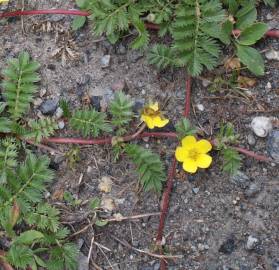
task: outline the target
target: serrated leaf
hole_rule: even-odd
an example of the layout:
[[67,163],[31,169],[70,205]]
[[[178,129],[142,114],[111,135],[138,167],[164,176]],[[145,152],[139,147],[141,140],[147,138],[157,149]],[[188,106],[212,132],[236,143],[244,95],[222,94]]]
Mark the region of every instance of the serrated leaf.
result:
[[84,16],[76,16],[72,22],[72,26],[71,24],[72,30],[74,30],[75,31],[83,27],[86,21],[86,17]]
[[14,242],[18,244],[23,244],[28,245],[33,243],[40,239],[44,238],[44,236],[41,232],[34,230],[28,230],[30,231],[26,231],[20,234],[21,235],[17,237]]
[[263,23],[255,23],[251,25],[243,30],[239,39],[237,40],[239,44],[244,45],[252,45],[256,43],[256,41],[257,41],[262,38],[268,29],[268,28],[267,24]]
[[237,49],[237,55],[240,59],[243,64],[246,65],[249,70],[256,75],[260,76],[264,75],[264,61],[260,53],[255,49],[251,47],[240,45],[236,45]]
[[231,175],[233,175],[240,169],[241,165],[242,158],[241,157],[237,151],[231,148],[227,148],[222,150],[223,160],[223,171],[228,173]]

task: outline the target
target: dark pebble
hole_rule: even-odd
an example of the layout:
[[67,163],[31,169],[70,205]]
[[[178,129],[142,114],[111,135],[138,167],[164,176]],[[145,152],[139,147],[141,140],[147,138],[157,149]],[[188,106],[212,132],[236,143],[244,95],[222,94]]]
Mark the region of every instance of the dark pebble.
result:
[[47,67],[47,69],[54,71],[56,68],[57,67],[53,64],[48,64]]
[[93,96],[89,99],[91,100],[91,104],[94,109],[99,112],[100,110],[101,112],[101,103],[102,97],[100,96]]
[[229,238],[220,246],[219,251],[220,252],[228,255],[230,254],[237,248],[234,238],[231,237]]
[[43,114],[48,115],[53,115],[55,112],[57,108],[59,101],[58,97],[57,99],[49,99],[44,101],[40,106],[40,110]]
[[267,147],[268,154],[274,159],[274,161],[279,163],[279,130],[273,130],[270,134],[268,138]]
[[272,263],[272,267],[274,267],[271,269],[275,270],[279,270],[279,259],[275,259]]
[[249,198],[253,197],[261,191],[261,187],[260,184],[256,183],[252,183],[249,187],[245,192],[245,196]]
[[241,188],[244,189],[248,187],[250,183],[250,181],[249,177],[242,172],[238,171],[236,174],[231,177],[230,176],[230,181],[232,182]]
[[143,99],[139,99],[134,102],[133,111],[135,113],[141,113],[139,112],[143,109],[145,101]]

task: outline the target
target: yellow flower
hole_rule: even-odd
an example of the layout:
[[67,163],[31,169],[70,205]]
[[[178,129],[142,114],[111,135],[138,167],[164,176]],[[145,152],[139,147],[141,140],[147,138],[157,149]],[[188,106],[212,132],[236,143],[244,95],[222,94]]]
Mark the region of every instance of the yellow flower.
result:
[[163,117],[163,116],[159,108],[158,102],[153,103],[155,104],[151,104],[144,108],[142,113],[141,116],[141,120],[144,121],[149,129],[153,129],[155,127],[163,127],[168,124],[169,120]]
[[0,0],[0,5],[2,3],[9,2],[9,0]]
[[190,173],[194,173],[196,172],[198,168],[208,168],[212,162],[212,157],[207,154],[212,148],[212,146],[209,141],[203,139],[199,141],[198,142],[194,136],[187,136],[182,139],[182,146],[177,147],[175,152],[175,156],[176,158],[179,162],[183,162],[183,169],[188,172]]

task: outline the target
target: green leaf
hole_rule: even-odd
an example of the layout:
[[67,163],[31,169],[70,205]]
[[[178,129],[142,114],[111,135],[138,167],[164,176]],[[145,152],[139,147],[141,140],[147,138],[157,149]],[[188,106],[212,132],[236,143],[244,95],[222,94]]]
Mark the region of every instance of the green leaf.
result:
[[133,144],[129,144],[125,146],[125,151],[135,164],[140,178],[140,182],[143,187],[145,191],[153,190],[156,192],[161,192],[163,183],[166,179],[165,170],[163,164],[160,159],[159,155],[153,153],[149,150],[137,145]]
[[254,3],[248,3],[238,11],[236,15],[237,20],[236,24],[236,28],[240,30],[243,30],[254,23],[256,21],[257,15],[257,11],[255,7]]
[[219,38],[224,44],[229,45],[231,42],[231,36],[233,28],[233,25],[231,21],[227,20],[227,21],[223,23],[221,29]]
[[114,31],[116,32],[107,35],[107,38],[111,44],[115,44],[120,38],[120,32]]
[[59,102],[59,106],[60,106],[63,112],[63,116],[66,118],[70,118],[71,116],[70,106],[68,101],[64,99],[61,99]]
[[0,117],[0,133],[7,133],[11,132],[12,124],[13,124],[12,121],[9,121],[11,120],[5,117]]
[[89,207],[93,210],[95,210],[97,207],[98,209],[101,203],[101,200],[98,198],[93,198],[90,202]]
[[30,231],[26,231],[20,234],[21,235],[17,237],[14,242],[18,244],[23,244],[27,245],[32,244],[38,240],[39,240],[45,237],[44,236],[41,232],[34,230],[28,230]]
[[111,132],[112,128],[111,127],[106,119],[106,117],[105,113],[96,111],[97,110],[91,109],[93,110],[79,110],[75,112],[72,116],[70,120],[70,124],[73,129],[78,130],[82,132],[83,136],[87,136],[92,135],[93,137],[97,137],[101,132]]
[[247,66],[248,69],[254,74],[259,76],[264,75],[264,61],[260,53],[255,49],[251,47],[240,45],[236,45],[237,49],[237,55],[242,63]]
[[190,121],[186,118],[182,118],[175,126],[177,134],[179,139],[181,139],[186,136],[191,135],[197,134],[196,133],[197,131],[195,127],[194,129],[191,125]]
[[239,44],[244,45],[252,45],[256,43],[256,41],[257,41],[262,38],[268,29],[268,28],[267,24],[263,23],[255,23],[250,26],[244,29],[241,33],[241,35],[239,39],[237,40]]
[[72,26],[71,24],[72,30],[74,30],[75,31],[83,27],[86,21],[86,17],[84,16],[76,16],[72,22]]
[[223,171],[228,173],[231,175],[233,175],[237,173],[237,172],[240,168],[242,159],[238,152],[232,148],[226,148],[222,150],[223,160]]
[[96,226],[101,227],[102,227],[108,224],[108,221],[104,220],[97,219],[95,223]]

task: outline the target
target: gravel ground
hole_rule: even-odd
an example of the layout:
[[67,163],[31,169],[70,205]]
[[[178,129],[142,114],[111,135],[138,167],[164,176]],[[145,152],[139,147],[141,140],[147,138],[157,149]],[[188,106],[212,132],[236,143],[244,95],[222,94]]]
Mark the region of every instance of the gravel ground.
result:
[[[220,169],[222,162],[217,153],[213,153],[214,159],[212,168],[193,175],[187,175],[182,172],[181,165],[177,166],[174,188],[171,195],[170,208],[164,232],[165,251],[174,255],[183,255],[183,259],[178,259],[169,263],[169,269],[176,270],[262,270],[279,270],[278,166],[275,162],[265,163],[245,158],[240,173],[233,178],[226,175]],[[125,84],[125,90],[140,106],[150,99],[156,99],[162,102],[168,97],[169,101],[165,110],[173,124],[179,119],[183,111],[184,89],[186,76],[183,70],[169,70],[163,73],[159,73],[147,63],[145,53],[129,50],[127,39],[113,46],[106,41],[97,39],[92,36],[89,25],[75,33],[69,31],[71,17],[55,16],[27,17],[22,20],[14,18],[1,22],[0,70],[5,67],[6,60],[17,55],[22,50],[28,51],[41,65],[40,73],[42,78],[40,85],[40,91],[32,107],[31,115],[40,117],[43,113],[53,115],[57,114],[58,99],[66,98],[74,109],[90,103],[103,109],[118,88]],[[87,201],[94,197],[113,202],[113,210],[100,213],[102,218],[111,218],[115,212],[127,216],[160,211],[160,196],[150,193],[139,192],[137,186],[137,177],[130,162],[123,156],[119,162],[114,162],[110,147],[89,146],[80,148],[80,159],[72,170],[64,158],[52,156],[52,167],[57,171],[55,184],[50,189],[50,200],[60,205],[59,197],[63,191],[69,191],[84,203],[76,207],[65,206],[72,214],[63,217],[68,220],[81,221],[70,226],[75,232],[87,225],[85,215]],[[278,83],[279,79],[278,60],[266,60],[266,75],[257,79],[257,84],[251,89],[249,99],[244,99],[233,93],[234,98],[227,98],[224,93],[210,93],[205,85],[205,78],[212,81],[215,75],[222,71],[222,66],[215,72],[204,74],[202,78],[195,79],[193,84],[191,121],[196,125],[202,128],[207,136],[215,136],[221,122],[233,122],[240,137],[240,145],[256,152],[267,154],[268,149],[275,151],[271,136],[264,138],[257,137],[251,129],[250,124],[254,116],[278,117],[279,99]],[[80,270],[95,269],[94,263],[102,269],[127,270],[159,270],[159,262],[154,258],[129,249],[115,238],[126,241],[138,249],[156,252],[154,242],[158,226],[159,216],[153,216],[141,219],[110,223],[103,227],[94,227],[77,236],[76,241],[81,245]],[[158,152],[168,167],[176,145],[175,141],[150,139],[139,143],[144,146]],[[73,7],[72,1],[66,2],[46,0],[38,2],[25,1],[26,8]],[[267,39],[259,42],[258,47],[263,53],[271,49],[279,51],[278,40]],[[273,27],[278,23],[278,12],[262,9],[261,18],[266,21]],[[112,190],[106,195],[99,190],[98,186],[103,176],[112,180]],[[61,129],[57,136],[79,136],[61,123]],[[85,262],[93,235],[97,244],[93,245],[91,262],[88,267]],[[69,59],[63,62],[58,54],[67,46],[70,50]],[[55,146],[62,152],[68,151],[72,146]],[[48,33],[40,31],[49,24],[51,28]],[[169,125],[166,129],[173,130],[173,126]]]

